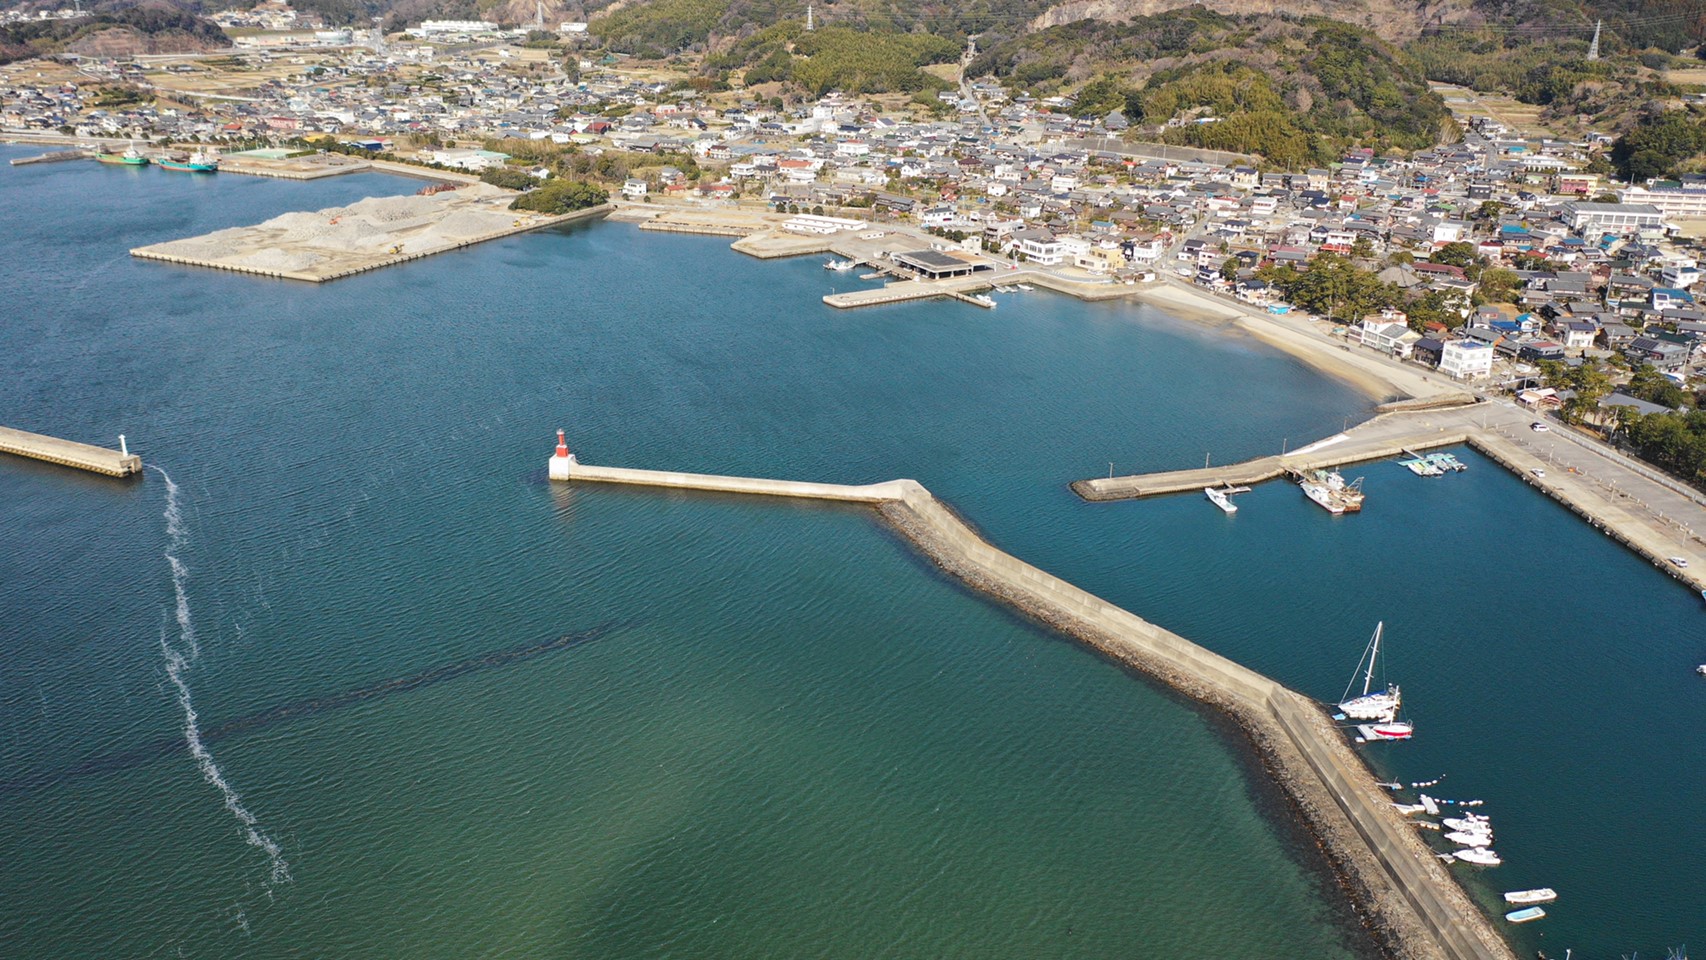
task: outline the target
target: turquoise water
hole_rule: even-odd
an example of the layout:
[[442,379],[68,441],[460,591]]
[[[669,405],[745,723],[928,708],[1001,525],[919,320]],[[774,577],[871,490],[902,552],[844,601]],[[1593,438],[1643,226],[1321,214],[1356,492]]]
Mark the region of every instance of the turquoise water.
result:
[[[1302,431],[1354,399],[1283,360],[1105,309],[1088,325],[1074,303],[1043,297],[1005,323],[972,307],[829,315],[816,263],[758,264],[713,243],[609,225],[517,238],[320,288],[133,261],[129,247],[417,183],[352,177],[311,185],[55,164],[0,172],[9,308],[0,392],[6,423],[109,443],[120,430],[160,473],[122,484],[22,461],[0,463],[0,611],[10,654],[0,682],[0,940],[7,956],[1089,956],[1152,951],[1181,956],[1366,956],[1367,943],[1268,788],[1213,719],[940,577],[866,511],[758,500],[550,487],[542,472],[558,424],[589,460],[856,481],[910,472],[936,485],[1021,499],[1053,457],[1106,445],[1110,426],[1084,421],[1081,406],[1113,399],[1119,433],[1139,433],[1145,406],[1180,419],[1192,401],[1235,402]],[[1177,362],[1209,356],[1234,364],[1242,381],[1153,399]],[[1322,399],[1291,411],[1264,401],[1313,384]],[[186,696],[205,761],[186,742]]]
[[[0,462],[0,613],[12,657],[0,680],[0,939],[26,956],[581,955],[1348,956],[1368,948],[1272,793],[1211,719],[944,580],[861,510],[720,497],[547,486],[542,467],[558,425],[588,462],[852,482],[915,476],[1010,551],[1324,700],[1338,695],[1376,618],[1388,621],[1391,675],[1404,683],[1419,739],[1371,754],[1382,773],[1413,781],[1448,774],[1436,796],[1486,798],[1508,864],[1470,881],[1478,896],[1545,883],[1564,897],[1519,943],[1590,957],[1656,951],[1699,934],[1706,761],[1688,730],[1706,698],[1690,666],[1706,657],[1698,600],[1480,458],[1466,475],[1423,481],[1385,463],[1367,466],[1368,510],[1333,521],[1284,484],[1257,488],[1228,519],[1196,497],[1084,505],[1064,485],[1082,476],[1233,460],[1324,436],[1368,402],[1269,350],[1134,307],[1015,294],[994,311],[937,303],[837,313],[816,299],[846,281],[805,260],[763,264],[726,251],[726,241],[654,235],[612,224],[520,237],[319,287],[132,261],[129,247],[418,185],[376,176],[300,184],[75,165],[0,168],[8,310],[0,331],[0,422],[105,443],[119,431],[177,483],[185,540],[168,539],[164,477],[124,485],[25,462]],[[256,831],[257,846],[191,756],[168,663],[176,651],[210,757]],[[169,551],[179,557],[196,653],[178,625]]]

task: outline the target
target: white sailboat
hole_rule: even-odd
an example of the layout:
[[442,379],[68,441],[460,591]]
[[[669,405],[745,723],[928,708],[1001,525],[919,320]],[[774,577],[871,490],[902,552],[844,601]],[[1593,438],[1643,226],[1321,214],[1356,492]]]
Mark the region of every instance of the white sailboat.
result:
[[[1372,638],[1357,666],[1338,707],[1345,716],[1353,720],[1378,721],[1388,725],[1395,720],[1401,704],[1400,688],[1394,684],[1388,685],[1386,690],[1370,692],[1383,634],[1383,621],[1378,623]],[[1350,696],[1357,674],[1364,676],[1361,692],[1356,698]]]

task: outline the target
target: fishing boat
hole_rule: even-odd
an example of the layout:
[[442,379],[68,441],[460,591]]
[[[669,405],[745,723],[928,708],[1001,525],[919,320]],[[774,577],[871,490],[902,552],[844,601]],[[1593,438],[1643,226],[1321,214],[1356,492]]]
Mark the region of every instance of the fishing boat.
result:
[[1512,904],[1530,904],[1551,902],[1557,899],[1557,893],[1551,888],[1538,888],[1527,890],[1507,892],[1502,895],[1506,902]]
[[198,150],[182,159],[170,156],[161,158],[158,163],[163,169],[193,172],[217,172],[219,168],[219,159],[203,150]]
[[1018,290],[1027,292],[1035,290],[1034,286],[1024,283],[1020,283],[1015,285]]
[[138,152],[133,145],[121,153],[96,152],[95,157],[101,163],[137,166],[147,165],[150,161],[147,157]]
[[1485,832],[1475,831],[1459,831],[1443,833],[1444,839],[1465,847],[1486,847],[1492,842],[1493,838],[1490,831]]
[[1207,498],[1228,515],[1236,513],[1238,508],[1223,491],[1214,487],[1204,487],[1204,493]]
[[1313,470],[1301,475],[1299,479],[1300,489],[1313,501],[1333,515],[1339,515],[1350,512],[1359,512],[1362,508],[1364,495],[1361,489],[1361,478],[1348,483],[1337,470]]
[[1524,923],[1540,919],[1547,915],[1541,907],[1529,907],[1505,913],[1505,919],[1514,924]]
[[824,264],[824,269],[839,272],[847,272],[853,270],[857,265],[853,260],[839,260],[831,259]]
[[982,306],[989,308],[995,308],[998,304],[993,298],[985,294],[974,294],[969,296],[970,300]]
[[1307,481],[1303,481],[1299,485],[1308,498],[1335,516],[1342,515],[1345,511],[1343,506],[1333,501],[1330,493],[1324,486]]
[[[1368,720],[1390,723],[1395,720],[1402,703],[1400,688],[1395,684],[1389,684],[1385,690],[1371,692],[1372,680],[1375,673],[1383,634],[1383,621],[1377,623],[1377,627],[1356,668],[1338,707],[1345,717],[1355,720]],[[1363,678],[1361,693],[1354,697],[1350,696],[1358,674]]]
[[1499,866],[1503,861],[1492,849],[1485,847],[1473,847],[1457,851],[1452,856],[1457,860],[1467,863],[1485,866]]
[[1461,818],[1442,818],[1442,824],[1452,830],[1491,832],[1490,822],[1489,818],[1472,814],[1468,814]]

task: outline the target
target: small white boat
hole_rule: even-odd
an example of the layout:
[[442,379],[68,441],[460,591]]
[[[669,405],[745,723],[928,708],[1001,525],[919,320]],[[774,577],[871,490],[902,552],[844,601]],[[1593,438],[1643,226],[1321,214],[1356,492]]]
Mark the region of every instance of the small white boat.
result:
[[1214,487],[1204,487],[1204,493],[1207,498],[1228,515],[1236,513],[1238,508],[1223,491]]
[[1485,866],[1498,866],[1503,862],[1494,851],[1486,847],[1474,847],[1457,851],[1453,854],[1454,858],[1462,862]]
[[1400,722],[1386,722],[1382,723],[1357,725],[1356,729],[1365,741],[1393,741],[1410,739],[1413,735],[1413,728],[1411,724]]
[[1551,888],[1538,888],[1527,890],[1507,892],[1502,895],[1506,902],[1512,904],[1530,904],[1551,902],[1557,899],[1557,893]]
[[1410,816],[1419,813],[1425,812],[1426,808],[1420,804],[1400,804],[1396,803],[1392,805],[1401,815]]
[[857,265],[853,260],[839,260],[831,259],[824,264],[824,269],[839,272],[847,272],[853,270]]
[[1015,285],[1018,290],[1027,292],[1032,291],[1035,289],[1032,285],[1021,283]]
[[1442,823],[1449,829],[1476,832],[1480,831],[1491,832],[1490,821],[1488,817],[1469,814],[1461,818],[1448,818],[1442,819]]
[[1444,839],[1465,847],[1487,847],[1493,840],[1491,832],[1467,831],[1453,831],[1444,834]]
[[1697,667],[1697,674],[1702,676],[1706,676],[1706,664],[1702,664]]
[[1514,924],[1518,924],[1540,919],[1547,915],[1541,907],[1530,907],[1509,912],[1505,916],[1506,920]]
[[997,306],[997,302],[991,297],[985,294],[973,294],[968,298],[972,301],[982,306],[993,309]]

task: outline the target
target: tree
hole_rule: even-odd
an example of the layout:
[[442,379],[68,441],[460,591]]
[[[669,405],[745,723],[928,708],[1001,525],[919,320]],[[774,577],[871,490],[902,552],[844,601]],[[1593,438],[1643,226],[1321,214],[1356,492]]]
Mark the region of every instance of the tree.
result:
[[1234,282],[1237,280],[1240,264],[1236,257],[1227,257],[1220,266],[1219,271],[1220,277],[1228,282]]
[[1489,268],[1481,272],[1476,293],[1476,300],[1481,303],[1507,303],[1514,302],[1520,294],[1523,286],[1522,281],[1514,271],[1504,268]]
[[1483,202],[1473,216],[1475,220],[1486,222],[1496,221],[1505,209],[1504,205],[1498,201],[1489,199]]
[[585,181],[554,179],[519,197],[510,204],[510,209],[534,211],[550,215],[559,215],[599,205],[608,202],[608,193],[602,189]]
[[1430,257],[1431,262],[1459,267],[1467,270],[1484,262],[1475,251],[1474,246],[1467,242],[1457,241],[1446,245],[1436,250]]
[[1366,260],[1372,258],[1374,254],[1374,247],[1372,241],[1366,236],[1359,236],[1354,242],[1350,251],[1353,258],[1361,260]]

